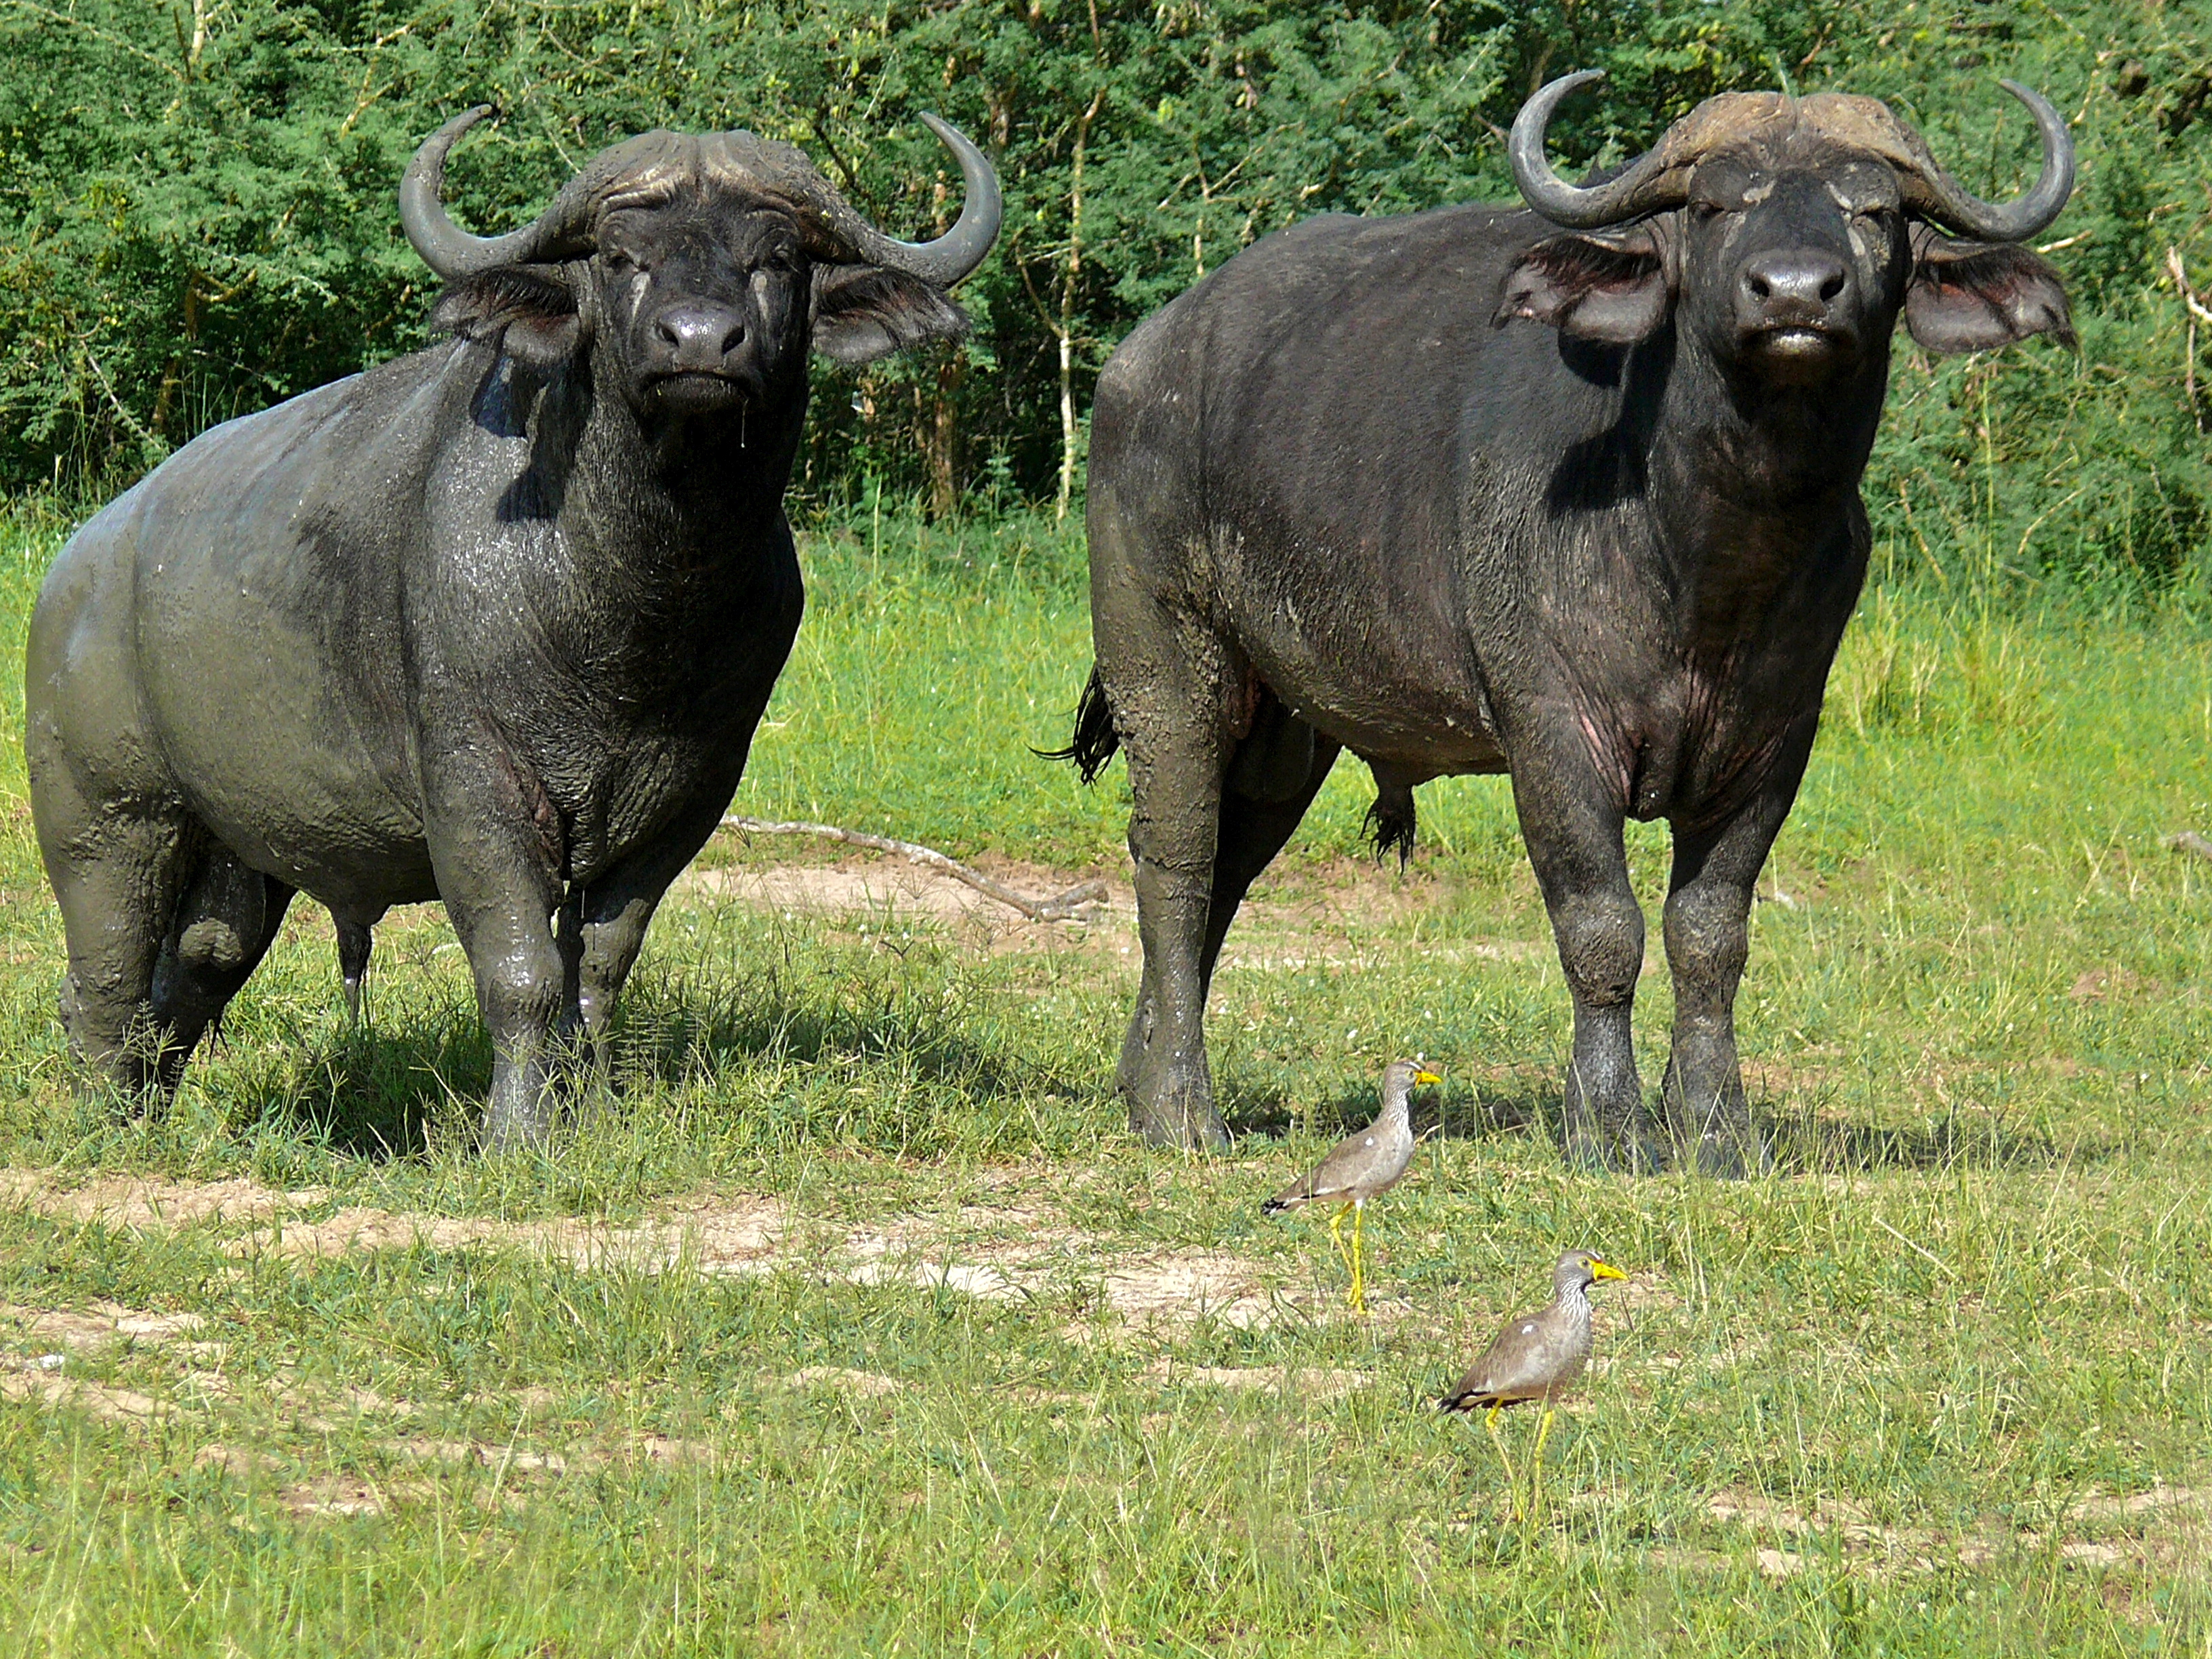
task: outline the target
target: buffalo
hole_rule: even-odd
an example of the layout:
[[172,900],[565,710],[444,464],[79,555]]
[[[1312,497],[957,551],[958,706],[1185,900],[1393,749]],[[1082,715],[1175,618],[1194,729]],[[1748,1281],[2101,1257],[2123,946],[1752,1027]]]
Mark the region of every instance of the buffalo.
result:
[[782,500],[808,402],[808,349],[848,365],[964,331],[968,319],[946,291],[981,263],[998,233],[1001,197],[988,160],[949,125],[923,118],[959,163],[966,196],[954,226],[924,245],[894,240],[859,215],[798,149],[744,132],[642,134],[599,154],[528,227],[484,238],[457,228],[441,203],[444,161],[483,108],[451,120],[419,149],[398,191],[404,233],[445,286],[432,318],[449,340],[204,433],[92,519],[62,550],[43,585],[29,629],[26,738],[35,829],[68,936],[62,1015],[74,1051],[118,1085],[165,1100],[193,1048],[263,957],[295,891],[333,911],[349,980],[357,981],[374,921],[393,904],[442,899],[469,962],[495,1054],[483,1137],[493,1148],[538,1141],[556,1119],[568,1063],[595,1052],[662,893],[718,825],[802,615],[801,579]]
[[[1894,321],[1931,352],[1972,352],[2044,334],[2071,343],[2067,300],[2056,271],[2019,244],[2053,221],[2072,189],[2073,151],[2064,121],[2039,95],[2008,82],[2041,131],[2039,181],[2002,205],[1969,195],[1890,109],[1863,96],[1736,94],[1705,101],[1631,166],[1577,187],[1553,173],[1542,142],[1553,107],[1595,72],[1556,79],[1525,103],[1509,136],[1511,167],[1528,210],[1471,204],[1399,218],[1319,217],[1255,243],[1139,327],[1105,368],[1094,405],[1087,506],[1096,664],[1067,750],[1088,777],[1126,749],[1144,973],[1116,1073],[1134,1129],[1158,1144],[1221,1144],[1202,1016],[1217,954],[1247,887],[1285,844],[1343,749],[1372,767],[1379,842],[1411,845],[1414,785],[1440,775],[1506,772],[1572,999],[1575,1030],[1563,1097],[1564,1147],[1577,1166],[1636,1170],[1680,1161],[1729,1174],[1771,1159],[1746,1109],[1732,1017],[1755,880],[1807,766],[1831,661],[1863,582],[1870,536],[1858,488],[1883,404]],[[1623,857],[1628,817],[1668,820],[1674,849],[1663,927],[1677,1009],[1659,1121],[1646,1106],[1630,1038],[1646,927]]]

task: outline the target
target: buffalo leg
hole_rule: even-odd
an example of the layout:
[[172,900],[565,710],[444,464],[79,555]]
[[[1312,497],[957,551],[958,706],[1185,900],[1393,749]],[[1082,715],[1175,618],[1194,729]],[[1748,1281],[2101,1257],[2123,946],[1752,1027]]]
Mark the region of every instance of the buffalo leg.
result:
[[551,1129],[556,1107],[555,1030],[562,1010],[565,975],[554,927],[562,885],[535,819],[526,811],[495,820],[454,808],[483,801],[513,800],[517,791],[512,778],[487,767],[488,777],[456,767],[426,779],[433,810],[426,826],[438,888],[472,972],[478,1004],[494,1048],[491,1086],[483,1125],[483,1145],[494,1152],[539,1144]]
[[1316,734],[1309,771],[1286,798],[1252,799],[1232,789],[1224,793],[1201,969],[1202,987],[1207,993],[1226,933],[1251,884],[1285,845],[1327,778],[1339,752],[1339,745]]
[[1570,1164],[1583,1169],[1647,1172],[1660,1167],[1660,1152],[1648,1121],[1632,1042],[1632,1005],[1644,947],[1644,919],[1630,883],[1625,854],[1622,811],[1559,771],[1539,782],[1516,769],[1514,787],[1523,836],[1545,900],[1574,1009],[1573,1045],[1564,1097],[1565,1152]]
[[623,986],[637,959],[652,919],[669,884],[694,858],[720,823],[727,796],[718,796],[720,803],[696,807],[652,847],[636,854],[587,885],[563,910],[563,934],[574,929],[574,993],[563,1018],[592,1062],[595,1079],[603,1085],[608,1075],[607,1030]]
[[1116,1083],[1127,1103],[1131,1128],[1151,1144],[1195,1149],[1225,1147],[1228,1136],[1213,1099],[1204,1042],[1205,956],[1230,739],[1226,727],[1226,673],[1211,674],[1171,657],[1146,663],[1147,681],[1120,696],[1110,678],[1107,687],[1125,731],[1133,802],[1129,830],[1144,963],[1142,985],[1121,1053]]
[[246,866],[225,848],[212,845],[183,895],[158,957],[150,989],[150,1014],[161,1048],[159,1083],[164,1093],[173,1092],[194,1047],[260,963],[281,924],[295,889]]
[[349,1025],[358,1025],[360,1019],[362,988],[374,949],[373,921],[332,913],[341,975]]
[[[1340,749],[1334,742],[1315,737],[1305,773],[1291,785],[1293,792],[1283,799],[1255,799],[1231,787],[1222,794],[1218,837],[1200,965],[1199,999],[1202,1008],[1227,933],[1249,885],[1286,844],[1332,768]],[[1123,1096],[1133,1101],[1154,1018],[1153,983],[1148,964],[1125,1038],[1116,1079]]]
[[1741,1073],[1733,1013],[1736,992],[1747,956],[1747,920],[1757,878],[1794,799],[1810,744],[1809,732],[1785,754],[1759,794],[1733,818],[1709,831],[1676,836],[1670,890],[1664,912],[1664,939],[1676,1000],[1670,1058],[1662,1091],[1669,1132],[1678,1151],[1709,1174],[1735,1176],[1769,1165],[1771,1157],[1750,1121]]
[[157,963],[184,874],[188,831],[173,820],[110,817],[89,849],[90,834],[48,835],[58,818],[68,830],[92,819],[71,795],[58,809],[41,800],[40,828],[47,866],[64,926],[69,957],[60,998],[60,1017],[71,1048],[86,1066],[129,1092],[143,1095],[157,1086],[160,1041],[150,1016],[151,990]]

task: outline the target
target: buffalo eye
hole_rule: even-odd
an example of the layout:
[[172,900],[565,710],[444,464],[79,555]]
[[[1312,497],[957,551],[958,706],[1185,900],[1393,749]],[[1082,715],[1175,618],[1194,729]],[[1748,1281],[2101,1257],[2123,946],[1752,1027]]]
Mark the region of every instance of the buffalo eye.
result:
[[1689,211],[1693,222],[1701,226],[1708,223],[1723,214],[1724,209],[1718,204],[1709,200],[1698,199],[1689,204]]

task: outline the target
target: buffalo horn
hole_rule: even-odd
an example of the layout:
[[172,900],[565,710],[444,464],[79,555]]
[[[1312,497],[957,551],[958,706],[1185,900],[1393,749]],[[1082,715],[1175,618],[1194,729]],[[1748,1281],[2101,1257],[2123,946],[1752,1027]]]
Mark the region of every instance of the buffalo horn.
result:
[[2039,125],[2043,152],[2041,173],[2034,187],[2012,202],[1998,205],[1970,195],[1930,155],[1923,162],[1921,180],[1927,196],[1913,204],[1961,234],[1989,241],[2019,242],[2039,233],[2056,219],[2070,194],[2075,177],[2075,150],[2065,120],[2046,100],[2023,84],[2007,79],[1999,83],[2029,110]]
[[1528,100],[1516,117],[1509,137],[1509,155],[1515,181],[1529,206],[1555,223],[1569,228],[1589,229],[1621,222],[1657,204],[1643,199],[1664,165],[1661,158],[1663,144],[1645,155],[1620,177],[1587,189],[1569,185],[1552,169],[1544,155],[1545,134],[1553,110],[1565,97],[1581,88],[1603,79],[1605,71],[1585,69],[1549,82]]
[[995,173],[982,152],[960,132],[933,113],[923,113],[920,118],[954,155],[962,171],[964,195],[963,209],[954,225],[942,236],[926,243],[907,243],[890,237],[872,225],[823,179],[815,205],[860,261],[905,270],[941,289],[948,289],[972,272],[981,263],[996,238],[1001,221],[1002,199]]
[[[940,288],[951,288],[978,266],[998,234],[1002,214],[1001,192],[989,161],[965,137],[932,113],[921,118],[952,153],[962,170],[965,196],[961,214],[946,234],[927,243],[908,243],[889,237],[866,221],[798,152],[782,145],[765,146],[744,132],[719,136],[744,171],[799,198],[825,222],[841,258],[902,269]],[[532,224],[498,237],[477,237],[455,226],[441,204],[444,160],[455,142],[490,110],[482,105],[453,118],[423,143],[406,171],[399,191],[400,221],[411,245],[437,274],[448,281],[504,264],[582,251],[572,245],[586,235],[592,202],[653,145],[694,143],[672,134],[647,134],[595,160]]]
[[1554,108],[1570,93],[1602,78],[1603,71],[1582,70],[1551,82],[1533,95],[1518,112],[1509,137],[1509,155],[1516,182],[1528,204],[1553,222],[1570,228],[1594,229],[1681,204],[1689,169],[1709,145],[1789,109],[1822,104],[1864,105],[1876,114],[1892,140],[1883,147],[1899,170],[1908,206],[1963,234],[1990,241],[2022,241],[2054,221],[2070,194],[2075,172],[2074,147],[2063,118],[2033,89],[2008,79],[2000,83],[2035,116],[2043,144],[2042,173],[2033,188],[2010,204],[1990,204],[1969,194],[1936,159],[1920,136],[1870,100],[1814,98],[1800,106],[1775,94],[1733,94],[1708,100],[1618,178],[1586,189],[1571,185],[1554,173],[1544,156],[1545,131]]
[[479,105],[450,119],[421,145],[403,176],[398,194],[400,222],[408,240],[422,259],[441,278],[448,281],[506,264],[525,262],[532,256],[541,232],[538,222],[497,237],[477,237],[455,225],[442,206],[443,167],[449,150],[462,135],[492,111],[490,105]]

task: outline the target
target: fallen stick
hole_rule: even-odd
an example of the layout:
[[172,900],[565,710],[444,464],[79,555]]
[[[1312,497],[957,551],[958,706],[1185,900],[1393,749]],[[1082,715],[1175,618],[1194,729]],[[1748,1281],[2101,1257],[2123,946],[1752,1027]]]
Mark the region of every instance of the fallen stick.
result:
[[939,870],[1033,921],[1051,921],[1075,919],[1084,906],[1104,902],[1109,893],[1104,881],[1090,880],[1047,899],[1028,897],[930,848],[912,842],[817,823],[769,821],[734,815],[722,818],[720,827],[751,834],[809,835],[837,840],[848,844],[903,856],[910,861]]
[[2169,848],[2212,860],[2212,841],[2194,830],[2184,830],[2166,838],[2165,843]]

